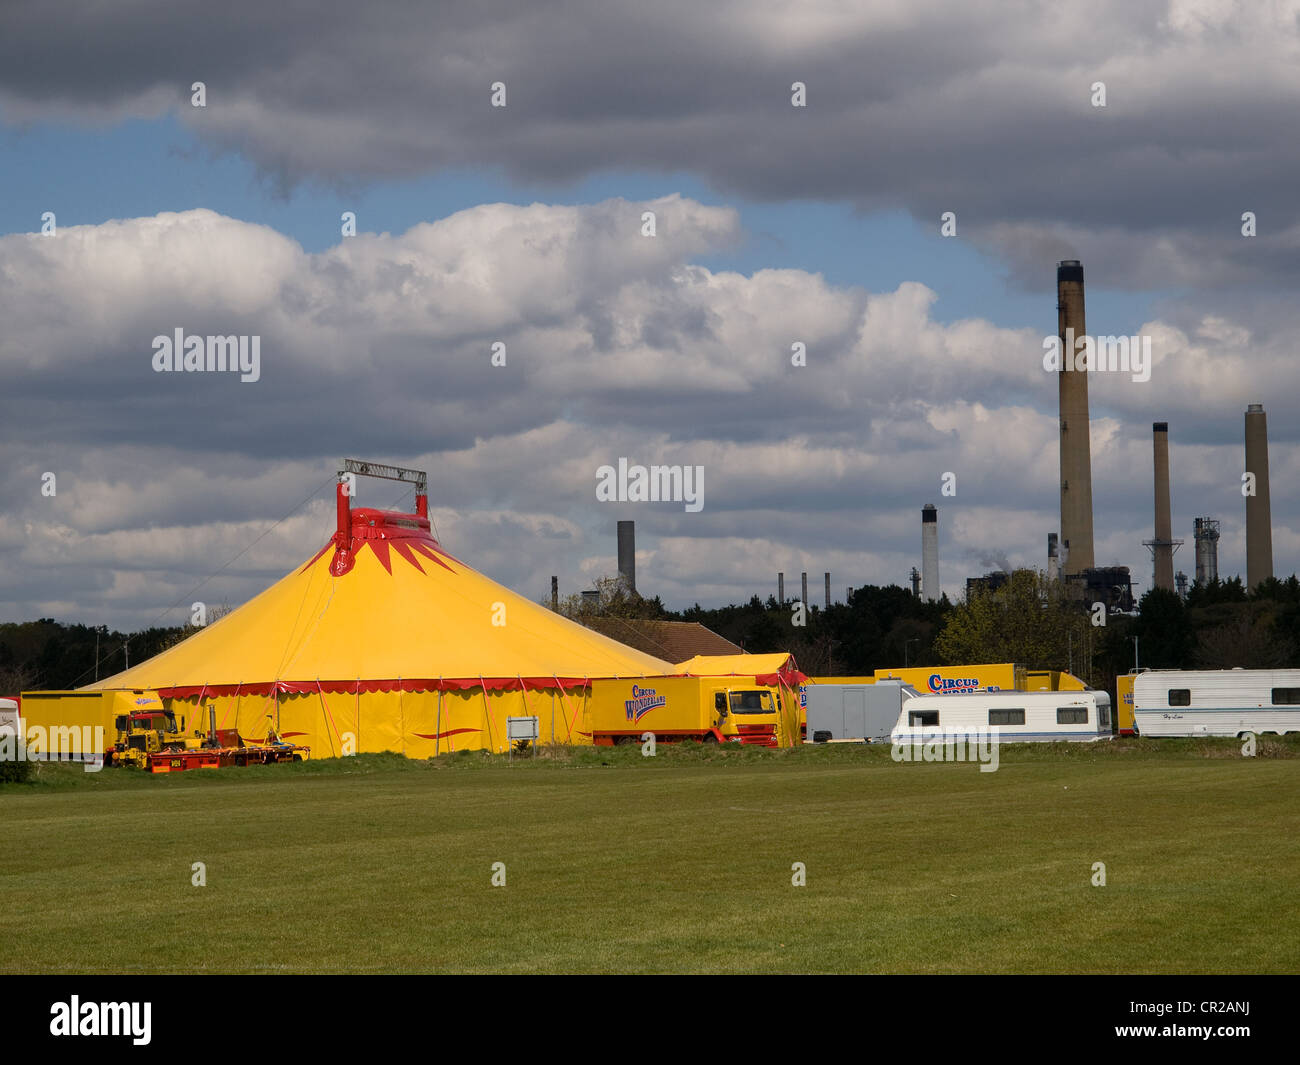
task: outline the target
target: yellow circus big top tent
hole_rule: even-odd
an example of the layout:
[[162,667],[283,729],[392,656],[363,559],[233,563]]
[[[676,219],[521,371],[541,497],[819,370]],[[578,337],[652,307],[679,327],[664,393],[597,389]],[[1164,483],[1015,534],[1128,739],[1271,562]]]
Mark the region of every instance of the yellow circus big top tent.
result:
[[192,726],[206,724],[210,708],[215,709],[218,729],[236,729],[249,741],[265,739],[271,722],[286,741],[310,745],[313,758],[367,751],[397,751],[416,758],[465,749],[506,750],[506,717],[537,716],[542,742],[590,742],[581,734],[591,678],[654,676],[676,672],[670,664],[584,628],[488,579],[445,551],[431,534],[423,476],[419,473],[416,514],[351,507],[350,478],[342,473],[337,490],[338,531],[314,557],[252,600],[177,645],[132,668],[87,687],[94,689],[153,689]]

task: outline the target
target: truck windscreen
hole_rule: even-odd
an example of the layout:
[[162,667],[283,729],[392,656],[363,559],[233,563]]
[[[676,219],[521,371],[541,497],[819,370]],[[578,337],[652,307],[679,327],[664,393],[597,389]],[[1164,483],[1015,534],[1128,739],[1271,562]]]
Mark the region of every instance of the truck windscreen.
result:
[[775,709],[771,693],[767,691],[741,691],[730,693],[730,709],[733,714],[750,714],[773,713]]

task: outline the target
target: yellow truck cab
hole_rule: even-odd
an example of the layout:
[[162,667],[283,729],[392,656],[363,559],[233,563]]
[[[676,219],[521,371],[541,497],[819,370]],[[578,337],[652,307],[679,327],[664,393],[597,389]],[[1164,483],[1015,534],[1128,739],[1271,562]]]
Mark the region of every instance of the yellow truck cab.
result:
[[632,680],[593,680],[589,709],[590,737],[595,745],[642,742],[644,733],[653,733],[657,743],[690,740],[705,742],[732,742],[771,747],[782,745],[780,704],[777,689],[757,683],[753,677],[657,677]]
[[135,710],[115,716],[115,726],[117,741],[112,750],[112,762],[144,768],[150,764],[150,755],[170,750],[197,750],[201,744],[200,736],[184,733],[175,716],[170,710],[163,710],[160,703],[158,708]]

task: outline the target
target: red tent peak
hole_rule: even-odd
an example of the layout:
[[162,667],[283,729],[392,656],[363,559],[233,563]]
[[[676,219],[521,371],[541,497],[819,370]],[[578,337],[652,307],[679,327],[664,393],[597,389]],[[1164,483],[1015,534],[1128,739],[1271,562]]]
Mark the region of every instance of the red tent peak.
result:
[[357,554],[368,546],[386,570],[391,574],[390,548],[421,572],[425,572],[419,558],[425,558],[453,572],[443,559],[450,558],[433,537],[426,505],[421,505],[416,513],[410,513],[361,507],[352,510],[351,499],[341,482],[337,494],[337,529],[329,542],[303,568],[308,568],[332,547],[334,552],[330,565],[330,573],[336,577],[344,576],[354,568]]

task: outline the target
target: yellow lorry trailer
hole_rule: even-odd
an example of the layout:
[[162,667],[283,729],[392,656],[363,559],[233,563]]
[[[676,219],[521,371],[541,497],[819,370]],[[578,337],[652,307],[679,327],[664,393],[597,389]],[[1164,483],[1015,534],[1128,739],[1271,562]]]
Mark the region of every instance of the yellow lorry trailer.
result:
[[[34,755],[55,759],[98,760],[111,751],[118,737],[117,721],[119,717],[148,712],[162,712],[164,708],[156,692],[145,690],[51,690],[22,692],[21,714],[27,747]],[[178,728],[183,732],[185,728],[183,719]]]
[[703,742],[733,742],[766,747],[789,746],[793,743],[782,726],[780,694],[776,688],[758,683],[754,677],[654,677],[631,680],[592,680],[589,713],[592,743],[605,746],[623,743],[640,743],[644,733],[652,733],[658,743],[691,740]]

